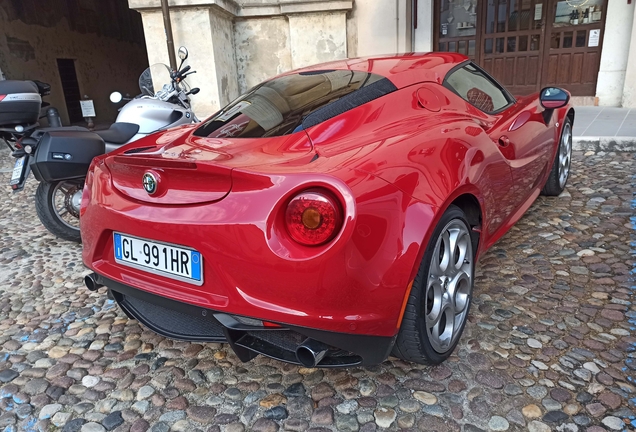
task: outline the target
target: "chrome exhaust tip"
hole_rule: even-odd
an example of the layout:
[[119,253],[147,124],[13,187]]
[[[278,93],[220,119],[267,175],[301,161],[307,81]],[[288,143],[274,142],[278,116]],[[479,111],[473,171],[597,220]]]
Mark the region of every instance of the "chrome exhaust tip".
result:
[[100,276],[95,273],[91,273],[84,277],[84,282],[87,288],[91,291],[96,291],[100,288],[104,286],[103,284],[99,283],[99,277]]
[[315,367],[323,360],[328,350],[328,345],[310,338],[308,338],[297,347],[296,352],[297,361],[306,367]]

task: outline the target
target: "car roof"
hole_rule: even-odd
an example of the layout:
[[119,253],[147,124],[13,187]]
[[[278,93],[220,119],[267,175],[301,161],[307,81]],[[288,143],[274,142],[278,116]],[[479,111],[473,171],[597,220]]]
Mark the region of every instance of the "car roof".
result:
[[387,78],[399,89],[420,82],[433,82],[442,83],[447,73],[455,66],[468,60],[466,56],[455,53],[447,53],[435,52],[433,53],[412,53],[355,58],[333,61],[291,71],[284,75],[302,72],[329,70],[350,70],[370,72]]

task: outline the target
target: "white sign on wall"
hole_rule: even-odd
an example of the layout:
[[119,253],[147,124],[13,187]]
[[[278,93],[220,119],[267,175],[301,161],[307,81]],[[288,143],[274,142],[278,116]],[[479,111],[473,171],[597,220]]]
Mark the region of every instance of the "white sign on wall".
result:
[[536,21],[541,20],[542,16],[542,3],[537,3],[536,5],[535,3],[534,20]]
[[594,29],[590,31],[588,45],[588,47],[595,47],[599,46],[600,33],[600,29]]
[[94,107],[93,100],[81,100],[80,103],[83,117],[96,117],[95,109]]

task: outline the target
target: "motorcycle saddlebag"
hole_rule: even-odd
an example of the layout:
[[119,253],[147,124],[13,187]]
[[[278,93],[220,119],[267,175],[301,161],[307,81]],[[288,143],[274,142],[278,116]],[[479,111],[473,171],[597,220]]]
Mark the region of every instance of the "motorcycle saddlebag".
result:
[[39,117],[42,100],[37,85],[30,81],[24,81],[6,80],[0,82],[0,127],[6,127],[16,125],[29,125],[37,122]]
[[35,152],[35,156],[30,165],[36,179],[41,182],[51,182],[85,177],[90,164],[94,157],[105,153],[105,144],[101,137],[91,132],[67,130],[60,129],[48,131],[42,135]]

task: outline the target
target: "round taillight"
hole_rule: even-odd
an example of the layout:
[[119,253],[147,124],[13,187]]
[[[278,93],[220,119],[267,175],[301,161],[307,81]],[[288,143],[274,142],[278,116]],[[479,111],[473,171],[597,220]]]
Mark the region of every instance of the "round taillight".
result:
[[308,191],[299,194],[292,198],[287,207],[286,214],[286,222],[288,230],[292,238],[299,243],[306,245],[315,246],[323,244],[330,240],[335,236],[342,226],[342,213],[336,200],[327,193]]

